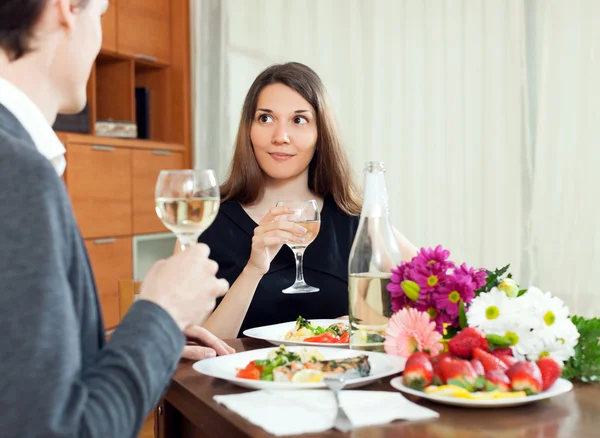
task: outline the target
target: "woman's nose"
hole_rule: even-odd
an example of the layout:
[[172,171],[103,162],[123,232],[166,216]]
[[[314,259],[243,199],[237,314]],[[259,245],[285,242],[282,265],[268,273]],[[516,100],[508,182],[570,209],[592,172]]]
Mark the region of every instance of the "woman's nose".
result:
[[286,129],[285,125],[281,126],[280,124],[279,126],[277,126],[274,133],[273,134],[272,143],[276,145],[289,144],[290,142],[289,136]]

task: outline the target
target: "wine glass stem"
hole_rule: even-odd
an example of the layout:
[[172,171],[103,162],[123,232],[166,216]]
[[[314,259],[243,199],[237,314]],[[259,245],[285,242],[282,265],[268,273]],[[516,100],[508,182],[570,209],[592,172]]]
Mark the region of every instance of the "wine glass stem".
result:
[[182,252],[183,251],[185,251],[190,247],[191,247],[192,244],[188,242],[184,243],[180,243],[181,247]]
[[305,283],[304,277],[303,274],[303,258],[304,250],[299,250],[301,251],[296,251],[294,252],[295,256],[296,272],[296,278],[295,283]]

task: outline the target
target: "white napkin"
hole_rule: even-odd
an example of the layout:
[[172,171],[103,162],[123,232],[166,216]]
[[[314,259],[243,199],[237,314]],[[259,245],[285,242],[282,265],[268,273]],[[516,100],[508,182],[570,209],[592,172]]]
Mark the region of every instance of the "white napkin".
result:
[[[213,396],[215,401],[225,406],[239,415],[270,433],[277,436],[323,432],[333,427],[337,412],[337,407],[333,393],[328,390],[260,390],[241,394]],[[354,427],[361,427],[385,424],[397,419],[410,420],[421,420],[439,417],[439,413],[411,402],[398,392],[342,390],[340,394],[340,403]]]

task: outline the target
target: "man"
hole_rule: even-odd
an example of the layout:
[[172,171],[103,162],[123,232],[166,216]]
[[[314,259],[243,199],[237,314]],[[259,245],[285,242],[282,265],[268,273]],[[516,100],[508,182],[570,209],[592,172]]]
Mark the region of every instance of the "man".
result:
[[[50,128],[58,112],[73,113],[84,108],[87,77],[101,45],[101,16],[108,6],[108,0],[1,0],[0,8],[0,333],[0,437],[134,437],[148,414],[164,391],[182,353],[186,339],[182,331],[212,346],[220,354],[227,354],[231,349],[195,324],[201,324],[214,307],[216,298],[224,294],[228,286],[225,281],[216,279],[217,264],[208,259],[208,247],[201,245],[156,264],[146,276],[140,296],[106,345],[95,287],[86,252],[73,217],[67,194],[59,176],[65,168],[64,149]],[[185,353],[192,357],[215,351],[191,348]]]

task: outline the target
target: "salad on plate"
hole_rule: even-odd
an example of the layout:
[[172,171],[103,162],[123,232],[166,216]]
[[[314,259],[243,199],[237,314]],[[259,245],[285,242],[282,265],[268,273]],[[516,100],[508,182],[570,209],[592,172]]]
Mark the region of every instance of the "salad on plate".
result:
[[267,381],[301,383],[312,383],[321,382],[326,375],[337,374],[344,374],[345,381],[370,376],[371,366],[367,355],[336,359],[325,360],[322,353],[315,349],[309,350],[305,348],[296,352],[289,351],[282,344],[280,347],[269,352],[265,359],[251,361],[243,368],[238,370],[236,377],[246,379]]
[[284,335],[285,340],[332,344],[348,344],[350,340],[350,329],[347,323],[343,321],[337,322],[325,327],[315,325],[301,316],[298,316],[295,327]]

